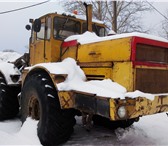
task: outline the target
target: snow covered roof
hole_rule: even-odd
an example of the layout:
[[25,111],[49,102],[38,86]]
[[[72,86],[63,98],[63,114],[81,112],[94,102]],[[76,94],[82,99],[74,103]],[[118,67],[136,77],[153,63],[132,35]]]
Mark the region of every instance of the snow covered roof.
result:
[[84,34],[79,35],[75,35],[71,36],[66,39],[65,38],[65,42],[71,41],[73,40],[77,40],[78,43],[82,44],[86,44],[98,42],[104,41],[117,39],[121,38],[132,37],[140,37],[154,40],[168,43],[168,40],[161,37],[156,36],[143,33],[136,32],[130,33],[116,34],[116,35],[101,37],[97,36],[94,32],[87,32],[89,31],[85,32]]
[[[86,15],[78,15],[77,13],[77,15],[73,13],[65,12],[63,12],[62,14],[68,16],[74,17],[78,19],[85,20],[86,20]],[[100,24],[104,24],[104,22],[99,20],[93,19],[92,17],[92,22],[99,23]],[[62,13],[60,13],[58,13],[60,14]]]

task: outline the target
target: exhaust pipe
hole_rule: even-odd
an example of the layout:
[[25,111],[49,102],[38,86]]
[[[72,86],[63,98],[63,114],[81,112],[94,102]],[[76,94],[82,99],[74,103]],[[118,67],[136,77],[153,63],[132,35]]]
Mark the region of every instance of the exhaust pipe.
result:
[[86,13],[87,27],[87,31],[93,32],[92,31],[92,5],[90,4],[86,4],[84,1],[84,5],[86,9]]

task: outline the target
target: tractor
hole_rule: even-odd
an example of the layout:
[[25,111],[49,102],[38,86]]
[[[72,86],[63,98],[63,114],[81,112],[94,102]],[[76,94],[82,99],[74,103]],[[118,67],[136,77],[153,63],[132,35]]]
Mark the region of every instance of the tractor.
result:
[[[85,127],[89,130],[92,123],[114,129],[119,127],[124,128],[128,127],[139,120],[140,117],[144,116],[168,111],[168,81],[168,47],[168,40],[157,37],[151,37],[150,35],[138,33],[118,34],[110,36],[106,36],[106,27],[102,22],[92,19],[92,5],[86,5],[87,17],[85,18],[72,14],[62,13],[64,14],[53,13],[47,14],[35,20],[31,19],[28,21],[32,24],[25,27],[32,32],[29,42],[29,53],[22,56],[15,61],[0,65],[0,120],[4,120],[15,117],[19,112],[23,123],[27,117],[40,121],[38,123],[37,134],[42,145],[57,145],[66,142],[70,137],[73,132],[73,128],[76,122],[75,116],[82,116],[82,120]],[[128,93],[123,93],[124,97],[100,94],[85,91],[85,87],[81,90],[77,88],[71,88],[67,90],[59,86],[67,82],[71,75],[66,69],[67,65],[71,69],[75,68],[70,77],[77,77],[75,71],[79,69],[84,78],[83,82],[87,83],[91,81],[95,81],[100,82],[106,80],[117,83],[125,88]],[[141,93],[134,97],[132,93],[136,92]],[[6,65],[9,70],[4,70],[2,66]],[[152,99],[146,93],[151,93]],[[104,88],[110,88],[110,84]]]

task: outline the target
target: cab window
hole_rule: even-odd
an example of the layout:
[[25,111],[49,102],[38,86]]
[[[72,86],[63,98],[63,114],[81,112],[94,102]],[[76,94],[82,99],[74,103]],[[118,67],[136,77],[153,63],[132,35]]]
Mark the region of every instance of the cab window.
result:
[[39,32],[37,32],[37,40],[44,39],[45,33],[44,35],[45,31],[44,33],[45,29],[45,23],[42,23],[41,26],[41,28]]
[[[39,40],[44,39],[49,40],[51,35],[51,18],[49,17],[47,18],[46,19],[46,23],[42,22],[40,31],[37,33],[37,40]],[[46,33],[45,31],[46,29]]]
[[[101,36],[99,37],[105,36],[105,28],[100,26],[96,24],[92,24],[92,28],[93,32],[95,32],[97,36]],[[87,31],[87,23],[83,23],[82,28],[82,33],[83,33]]]
[[57,39],[61,39],[61,40],[65,39],[70,36],[72,35],[79,34],[80,34],[80,23],[77,21],[75,21],[71,19],[67,18],[55,17],[54,20],[54,38]]

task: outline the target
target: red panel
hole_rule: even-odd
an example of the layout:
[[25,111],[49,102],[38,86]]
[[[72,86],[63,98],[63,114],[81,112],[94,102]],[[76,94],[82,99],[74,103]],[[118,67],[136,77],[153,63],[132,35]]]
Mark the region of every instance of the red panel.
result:
[[69,47],[76,46],[78,44],[77,41],[78,40],[71,40],[73,41],[63,42],[62,44],[62,48],[65,47]]
[[142,65],[154,67],[154,66],[157,67],[167,67],[168,65],[164,64],[155,63],[145,62],[135,62],[136,54],[136,45],[139,44],[144,44],[148,45],[161,47],[166,48],[168,49],[168,43],[155,40],[147,39],[148,38],[143,38],[135,36],[136,37],[132,37],[131,48],[132,49],[131,52],[131,58],[130,58],[133,63],[134,68],[136,65]]

